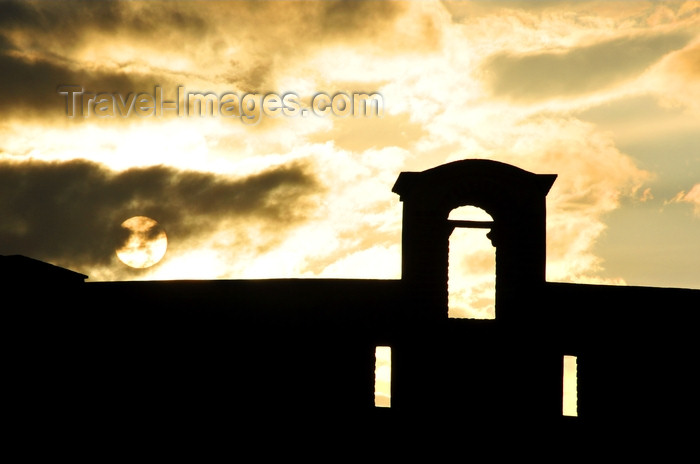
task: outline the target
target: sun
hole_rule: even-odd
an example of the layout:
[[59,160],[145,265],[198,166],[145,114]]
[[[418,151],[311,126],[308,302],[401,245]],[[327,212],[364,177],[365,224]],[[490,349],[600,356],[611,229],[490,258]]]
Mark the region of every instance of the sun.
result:
[[120,227],[129,231],[129,236],[122,246],[116,250],[116,254],[120,261],[129,266],[135,268],[147,268],[152,266],[159,262],[165,254],[167,247],[167,237],[165,232],[158,222],[148,217],[142,216],[135,216],[124,221]]

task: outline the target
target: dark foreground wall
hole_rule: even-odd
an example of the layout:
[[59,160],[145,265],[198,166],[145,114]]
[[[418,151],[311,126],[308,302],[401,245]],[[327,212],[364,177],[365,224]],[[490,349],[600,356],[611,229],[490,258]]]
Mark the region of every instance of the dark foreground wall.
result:
[[[321,433],[355,423],[358,430],[400,433],[426,442],[455,434],[499,440],[527,437],[531,444],[556,439],[580,444],[616,441],[626,432],[681,435],[687,430],[685,419],[699,414],[696,375],[698,353],[697,334],[700,291],[548,283],[540,290],[538,307],[523,307],[531,316],[507,324],[498,320],[423,320],[402,281],[352,280],[288,280],[230,281],[110,282],[10,289],[17,301],[6,311],[10,353],[9,366],[12,406],[24,427],[79,434],[125,430],[198,430],[196,425],[245,425],[256,436],[282,424],[287,436]],[[393,346],[392,409],[374,408],[374,348],[379,345]],[[561,416],[562,356],[576,355],[579,363],[579,418]]]
[[644,287],[568,284],[548,283],[547,288],[547,315],[560,335],[560,343],[566,354],[576,355],[578,362],[578,422],[592,433],[614,436],[632,430],[661,435],[677,432],[681,434],[697,429],[690,419],[700,414],[700,383],[692,372],[697,369],[700,351],[698,330],[700,326],[700,290]]

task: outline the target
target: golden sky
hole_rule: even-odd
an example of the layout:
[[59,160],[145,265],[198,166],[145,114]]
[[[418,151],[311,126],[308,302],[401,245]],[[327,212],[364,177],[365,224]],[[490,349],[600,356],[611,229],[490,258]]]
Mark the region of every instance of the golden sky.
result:
[[[400,278],[401,202],[390,190],[400,171],[421,170],[463,158],[486,158],[511,163],[535,173],[559,175],[548,197],[548,280],[700,288],[700,1],[497,1],[429,2],[241,1],[1,2],[0,14],[0,254],[22,254],[88,274],[90,280],[301,277]],[[69,116],[61,86],[75,85],[89,92],[123,96],[161,91],[164,100],[177,100],[178,88],[218,94],[298,94],[303,108],[317,92],[381,94],[380,116],[262,115],[256,124],[220,115],[143,114]],[[120,224],[134,215],[154,218],[167,233],[167,252],[158,264],[141,270],[125,266],[114,253],[126,240]],[[467,245],[462,250],[467,261],[480,263],[488,245]]]

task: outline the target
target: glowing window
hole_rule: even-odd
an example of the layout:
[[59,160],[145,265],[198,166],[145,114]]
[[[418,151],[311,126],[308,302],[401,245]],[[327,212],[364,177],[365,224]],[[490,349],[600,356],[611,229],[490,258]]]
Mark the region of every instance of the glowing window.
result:
[[454,228],[449,239],[448,282],[448,318],[495,319],[495,249],[486,235],[489,231],[492,225],[491,217],[482,209],[469,206],[452,209],[448,221]]
[[391,347],[387,346],[377,346],[375,349],[375,390],[374,403],[375,407],[391,407]]
[[563,357],[563,390],[562,413],[565,416],[577,416],[577,360],[576,356],[571,356],[567,355]]

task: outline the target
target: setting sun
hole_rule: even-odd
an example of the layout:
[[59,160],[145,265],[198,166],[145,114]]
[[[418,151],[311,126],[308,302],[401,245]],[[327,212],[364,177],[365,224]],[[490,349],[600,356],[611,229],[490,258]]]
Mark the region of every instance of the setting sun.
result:
[[124,221],[120,226],[130,232],[126,241],[120,248],[116,250],[117,257],[125,264],[134,268],[148,268],[158,263],[164,257],[167,247],[167,237],[164,231],[156,221],[150,218],[142,216],[135,216]]

